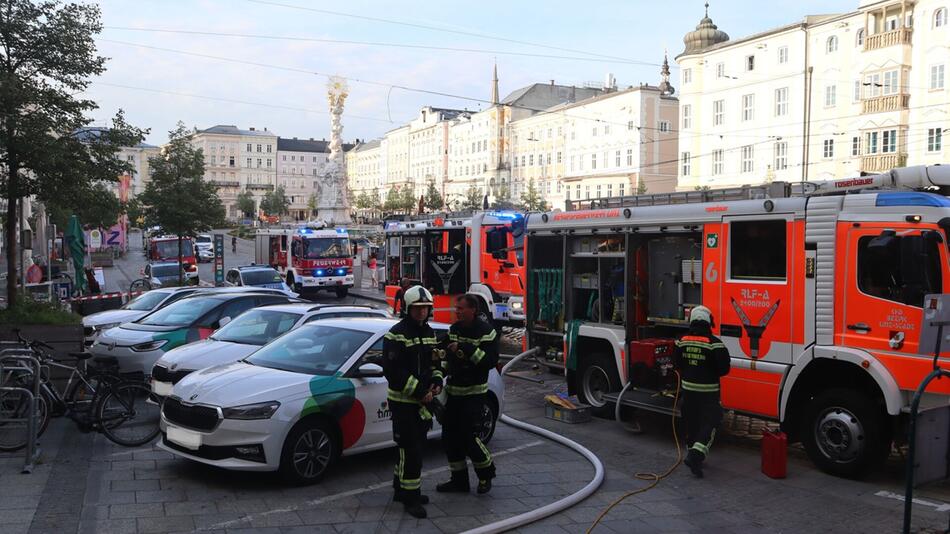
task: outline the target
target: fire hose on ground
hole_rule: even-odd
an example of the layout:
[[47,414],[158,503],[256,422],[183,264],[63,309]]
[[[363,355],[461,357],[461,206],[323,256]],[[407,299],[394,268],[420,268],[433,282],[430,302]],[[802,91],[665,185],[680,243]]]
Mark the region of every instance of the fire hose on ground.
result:
[[[566,497],[537,509],[467,531],[464,534],[482,534],[499,533],[532,523],[571,507],[587,498],[599,488],[604,478],[604,468],[598,457],[585,447],[565,437],[540,427],[523,422],[502,414],[498,420],[510,426],[533,433],[556,442],[577,452],[590,462],[595,471],[593,479],[586,485],[578,491]],[[516,356],[503,367],[501,374],[503,378],[513,365],[521,360],[538,352],[539,348],[534,348]]]

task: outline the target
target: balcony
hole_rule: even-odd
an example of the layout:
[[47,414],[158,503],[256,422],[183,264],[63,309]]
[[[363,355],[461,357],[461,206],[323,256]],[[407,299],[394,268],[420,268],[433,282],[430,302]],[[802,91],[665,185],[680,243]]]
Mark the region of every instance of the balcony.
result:
[[862,100],[862,114],[877,113],[883,112],[907,110],[909,107],[909,101],[910,95],[904,94],[897,94],[870,98]]
[[248,184],[247,187],[248,190],[259,190],[270,191],[274,190],[274,184]]
[[871,51],[897,45],[910,45],[912,37],[912,28],[901,28],[868,36],[865,38],[864,51]]
[[219,181],[213,180],[209,182],[217,187],[221,188],[232,187],[240,187],[240,182],[236,181]]
[[906,165],[907,153],[893,153],[870,155],[861,156],[861,171],[868,172],[877,172],[886,171]]

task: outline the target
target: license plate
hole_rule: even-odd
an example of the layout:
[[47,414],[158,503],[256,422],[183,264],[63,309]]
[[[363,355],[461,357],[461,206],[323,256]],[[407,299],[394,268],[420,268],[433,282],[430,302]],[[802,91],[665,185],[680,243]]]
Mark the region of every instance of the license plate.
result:
[[171,383],[152,380],[152,392],[158,396],[165,397],[171,394],[173,387]]
[[496,313],[503,315],[508,313],[508,309],[507,305],[496,305]]
[[168,425],[167,428],[166,436],[168,440],[181,446],[192,450],[196,450],[200,448],[202,440],[201,434],[199,433]]

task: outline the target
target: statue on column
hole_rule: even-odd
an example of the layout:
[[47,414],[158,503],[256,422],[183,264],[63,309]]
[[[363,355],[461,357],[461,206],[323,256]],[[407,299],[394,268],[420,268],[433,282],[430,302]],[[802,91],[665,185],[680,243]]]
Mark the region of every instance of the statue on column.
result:
[[329,145],[330,153],[324,172],[316,191],[316,205],[318,212],[318,218],[329,223],[350,223],[350,209],[347,192],[347,181],[345,173],[345,164],[342,146],[342,124],[341,120],[345,100],[348,95],[348,88],[344,78],[333,76],[328,80],[328,100],[330,115],[331,132]]

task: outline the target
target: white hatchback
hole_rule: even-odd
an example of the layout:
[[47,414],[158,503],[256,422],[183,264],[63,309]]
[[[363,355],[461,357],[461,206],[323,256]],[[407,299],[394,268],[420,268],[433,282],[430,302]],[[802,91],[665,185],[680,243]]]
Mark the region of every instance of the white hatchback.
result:
[[206,339],[178,347],[163,354],[151,371],[151,385],[153,393],[162,398],[171,393],[173,385],[194,371],[214,366],[238,361],[248,356],[277,337],[292,329],[315,320],[336,318],[375,317],[384,318],[391,317],[388,311],[365,306],[350,306],[320,305],[309,303],[297,303],[263,306],[245,312],[215,332]]
[[[161,422],[162,437],[159,447],[181,457],[227,469],[253,471],[279,471],[288,482],[303,484],[317,482],[339,457],[393,446],[391,416],[387,400],[387,383],[377,362],[382,355],[383,337],[397,321],[393,319],[328,319],[302,326],[278,338],[242,361],[191,373],[178,383],[163,403]],[[480,436],[485,443],[491,438],[504,400],[504,387],[496,369],[489,374],[489,386]],[[431,323],[439,338],[447,334],[448,325]],[[428,437],[439,436],[441,429],[436,421]]]

